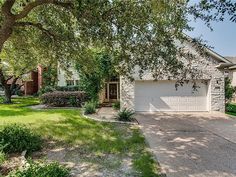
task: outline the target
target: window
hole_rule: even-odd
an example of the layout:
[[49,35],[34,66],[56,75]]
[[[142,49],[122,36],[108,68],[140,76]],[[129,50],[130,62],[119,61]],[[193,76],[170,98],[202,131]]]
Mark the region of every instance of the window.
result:
[[75,80],[75,85],[79,86],[77,85],[79,85],[79,80]]
[[74,80],[66,80],[66,85],[69,86],[73,86],[74,84]]

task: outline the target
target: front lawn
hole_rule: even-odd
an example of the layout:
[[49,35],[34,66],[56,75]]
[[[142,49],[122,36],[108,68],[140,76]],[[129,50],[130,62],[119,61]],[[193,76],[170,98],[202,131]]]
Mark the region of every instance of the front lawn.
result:
[[[0,104],[0,127],[2,127],[6,124],[17,123],[25,124],[44,137],[45,141],[44,150],[46,152],[45,156],[51,160],[57,160],[66,164],[71,163],[75,164],[72,168],[74,174],[79,174],[83,175],[91,170],[91,174],[99,173],[103,176],[119,176],[123,173],[123,176],[157,176],[157,167],[155,162],[150,154],[147,150],[144,138],[137,127],[126,125],[97,122],[84,118],[81,114],[79,109],[62,109],[40,110],[33,110],[27,107],[28,105],[38,104],[38,98],[18,98],[13,100],[15,104],[9,105]],[[79,169],[83,167],[84,171]]]

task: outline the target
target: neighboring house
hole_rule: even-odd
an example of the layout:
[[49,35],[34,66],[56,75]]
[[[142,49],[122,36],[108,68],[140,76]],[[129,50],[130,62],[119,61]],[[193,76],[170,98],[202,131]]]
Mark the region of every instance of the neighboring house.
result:
[[60,64],[58,64],[57,74],[58,78],[58,86],[75,86],[79,84],[79,75],[77,71],[74,66],[68,66],[68,70],[66,72],[61,66],[60,68]]
[[[138,72],[133,75],[135,81],[131,81],[123,77],[117,78],[112,78],[111,80],[107,81],[101,94],[100,95],[100,102],[113,102],[119,100],[121,104],[121,108],[128,108],[137,111],[146,111],[150,112],[155,111],[218,111],[225,112],[225,92],[224,88],[225,68],[235,65],[233,63],[211,50],[206,49],[209,55],[210,56],[205,58],[200,56],[199,57],[195,67],[203,73],[202,77],[195,80],[198,86],[200,86],[197,91],[193,91],[193,82],[190,82],[181,86],[176,90],[175,86],[176,80],[169,80],[165,78],[161,80],[155,81],[150,72],[146,72],[142,79],[139,78]],[[79,79],[77,75],[66,79],[63,75],[59,75],[58,80],[59,80],[58,85],[64,84],[70,80],[74,80],[74,84]],[[189,42],[185,47],[189,50],[195,52],[194,49]]]
[[[236,62],[236,57],[225,57],[225,58],[234,64],[235,64],[234,66],[229,67],[227,72],[228,76],[229,77],[231,81],[231,85],[234,87],[236,87]],[[235,93],[232,99],[233,102],[236,102],[236,96]]]
[[234,64],[235,64],[235,65],[228,68],[229,69],[228,72],[228,76],[231,80],[231,82],[232,86],[236,87],[236,57],[225,57],[225,58]]
[[[39,67],[38,65],[37,70],[29,72],[30,73],[24,74],[22,78],[17,80],[16,84],[20,86],[20,88],[21,92],[25,95],[33,95],[37,93],[40,88],[41,88],[43,83],[42,74],[44,72],[45,68],[42,68],[40,65]],[[10,84],[12,83],[12,79],[11,78],[8,82],[8,84]],[[3,94],[3,91],[0,93]]]

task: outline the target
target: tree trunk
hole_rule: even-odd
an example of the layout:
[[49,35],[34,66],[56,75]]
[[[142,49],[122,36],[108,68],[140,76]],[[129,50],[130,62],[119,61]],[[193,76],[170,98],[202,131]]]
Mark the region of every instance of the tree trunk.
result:
[[11,35],[13,31],[13,27],[14,21],[12,20],[7,21],[9,22],[4,22],[0,30],[0,53],[1,53],[5,42],[8,40]]
[[12,103],[11,96],[12,98],[12,94],[11,90],[10,85],[7,84],[3,86],[4,88],[4,103],[7,104],[11,104]]
[[[0,69],[0,83],[2,86],[4,90],[4,103],[8,104],[12,103],[11,99],[12,93],[11,85],[6,83],[9,81],[5,78],[5,77],[3,72],[1,68]],[[0,65],[1,63],[1,58],[0,60]]]

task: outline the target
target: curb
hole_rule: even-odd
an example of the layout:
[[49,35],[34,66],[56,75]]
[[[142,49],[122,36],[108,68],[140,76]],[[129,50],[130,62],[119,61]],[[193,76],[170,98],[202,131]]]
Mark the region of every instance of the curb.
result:
[[100,122],[113,123],[125,124],[132,125],[138,125],[139,124],[137,120],[135,118],[136,122],[126,122],[122,121],[110,120],[104,120],[92,117],[84,114],[84,111],[82,114],[83,118],[84,117],[88,119],[89,119]]

